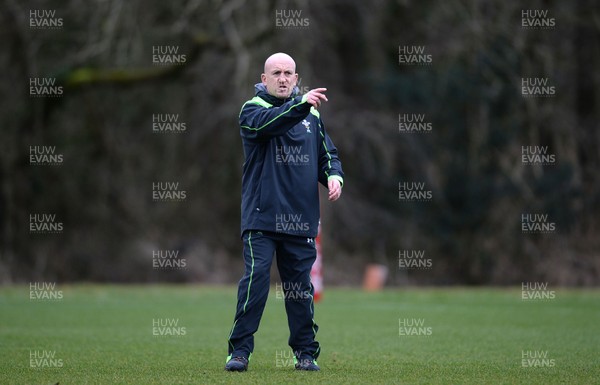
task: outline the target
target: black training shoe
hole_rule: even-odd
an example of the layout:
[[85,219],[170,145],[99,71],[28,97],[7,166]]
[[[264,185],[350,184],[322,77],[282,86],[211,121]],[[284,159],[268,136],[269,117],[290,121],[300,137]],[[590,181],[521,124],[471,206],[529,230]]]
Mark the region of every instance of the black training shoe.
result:
[[311,358],[306,358],[296,359],[295,357],[295,369],[298,370],[315,371],[319,371],[320,367],[318,365],[316,360]]
[[225,367],[226,372],[227,371],[236,371],[240,372],[245,371],[248,369],[248,359],[244,357],[228,357]]

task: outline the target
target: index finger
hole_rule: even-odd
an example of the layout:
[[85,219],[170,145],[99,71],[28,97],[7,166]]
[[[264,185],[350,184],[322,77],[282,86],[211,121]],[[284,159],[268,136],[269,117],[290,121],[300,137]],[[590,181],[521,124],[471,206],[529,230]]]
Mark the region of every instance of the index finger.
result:
[[327,88],[316,88],[311,91],[314,91],[320,92],[322,93],[327,91]]

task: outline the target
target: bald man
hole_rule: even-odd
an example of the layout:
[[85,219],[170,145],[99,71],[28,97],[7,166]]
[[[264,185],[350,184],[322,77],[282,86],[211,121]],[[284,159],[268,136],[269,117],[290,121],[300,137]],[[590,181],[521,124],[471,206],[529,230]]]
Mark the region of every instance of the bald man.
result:
[[236,314],[228,340],[228,354],[225,369],[229,371],[246,371],[254,348],[254,335],[258,328],[268,295],[272,260],[276,256],[290,332],[288,343],[292,350],[296,370],[319,371],[317,361],[320,351],[319,343],[315,339],[318,327],[314,320],[313,286],[310,280],[310,271],[316,257],[315,241],[319,222],[319,203],[318,186],[319,182],[329,190],[329,201],[336,201],[341,195],[344,176],[336,148],[326,132],[318,110],[321,104],[327,101],[326,88],[316,88],[303,95],[298,95],[296,66],[294,60],[287,54],[275,53],[266,60],[260,83],[255,85],[255,97],[242,105],[239,122],[245,157],[242,181],[242,214],[241,227],[245,272],[239,283]]

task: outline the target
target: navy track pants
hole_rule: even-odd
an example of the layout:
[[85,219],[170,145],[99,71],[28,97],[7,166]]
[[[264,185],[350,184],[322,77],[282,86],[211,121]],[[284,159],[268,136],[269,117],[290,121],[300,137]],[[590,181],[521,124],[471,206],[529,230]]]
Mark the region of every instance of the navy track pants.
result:
[[319,343],[314,339],[319,327],[314,321],[314,288],[310,280],[310,272],[316,257],[314,238],[310,238],[263,231],[245,231],[242,237],[244,243],[243,254],[245,265],[245,273],[239,283],[236,314],[228,340],[228,352],[230,357],[242,356],[249,359],[254,349],[254,334],[258,328],[268,296],[270,281],[270,271],[274,253],[277,257],[277,264],[281,280],[281,285],[290,333],[288,343],[298,359],[317,358],[320,352]]

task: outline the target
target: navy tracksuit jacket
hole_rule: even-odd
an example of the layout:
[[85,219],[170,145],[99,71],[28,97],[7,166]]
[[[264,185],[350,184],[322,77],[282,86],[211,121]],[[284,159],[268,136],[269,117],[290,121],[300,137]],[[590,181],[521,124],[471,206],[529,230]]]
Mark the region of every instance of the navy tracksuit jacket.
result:
[[242,182],[242,213],[241,228],[244,247],[245,274],[239,282],[237,308],[233,326],[228,341],[229,358],[239,356],[249,358],[254,348],[254,334],[258,327],[268,295],[270,279],[270,271],[273,255],[277,254],[277,263],[282,283],[280,287],[284,298],[290,332],[289,344],[297,359],[317,358],[320,352],[319,344],[314,340],[318,327],[314,321],[313,287],[310,281],[310,271],[316,256],[314,240],[317,234],[320,214],[318,188],[318,182],[327,187],[328,179],[335,178],[343,184],[343,173],[336,149],[326,132],[318,111],[309,104],[304,96],[295,96],[296,92],[288,99],[280,99],[268,94],[264,85],[255,85],[256,96],[243,105],[239,117],[239,122],[245,157]]

